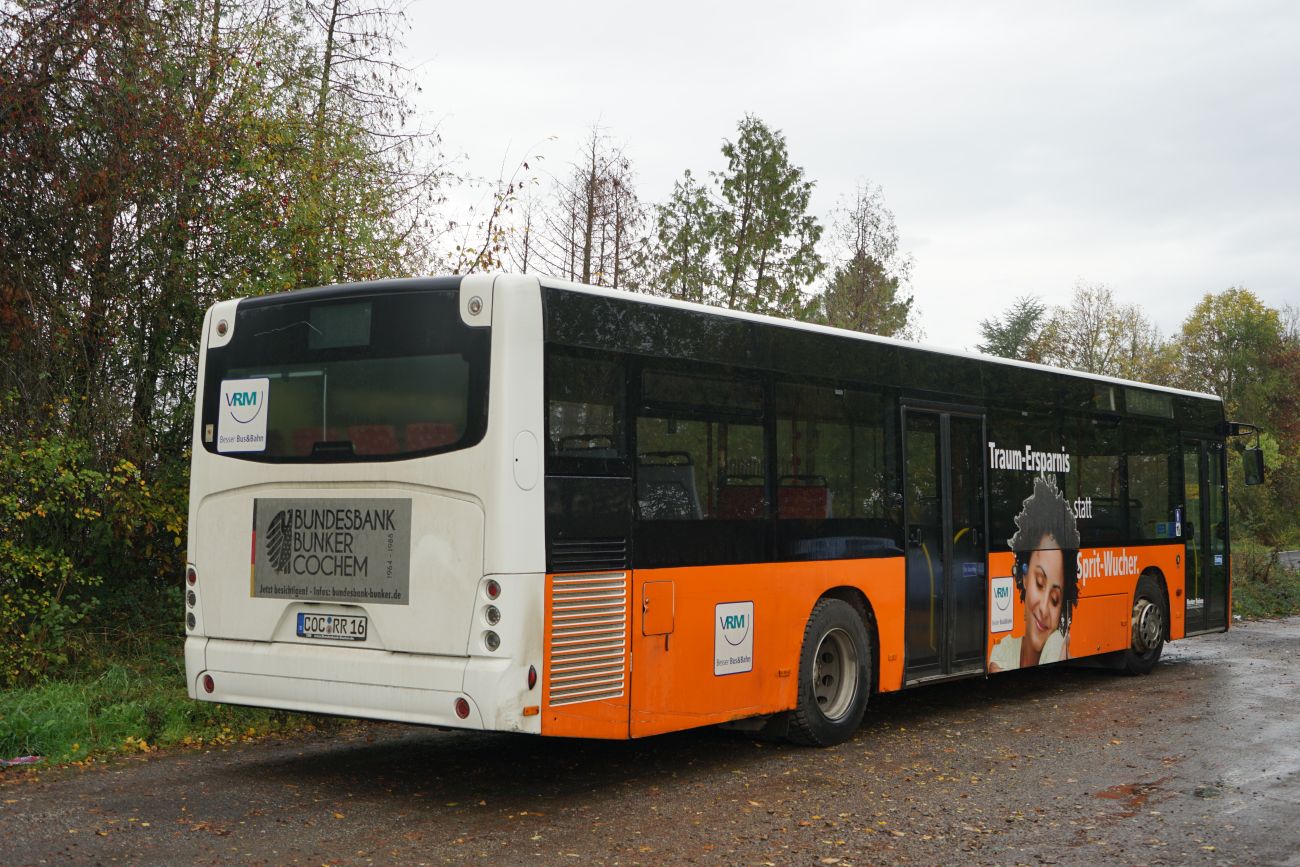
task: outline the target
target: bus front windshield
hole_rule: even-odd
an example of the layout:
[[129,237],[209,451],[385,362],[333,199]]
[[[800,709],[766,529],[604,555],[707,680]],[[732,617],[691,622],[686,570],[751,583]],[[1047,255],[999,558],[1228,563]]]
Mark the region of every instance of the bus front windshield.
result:
[[391,459],[466,448],[478,442],[485,431],[490,330],[466,325],[460,317],[457,291],[433,289],[382,294],[303,293],[303,297],[283,296],[240,302],[229,344],[208,350],[204,387],[202,445],[209,451],[250,460],[313,462]]

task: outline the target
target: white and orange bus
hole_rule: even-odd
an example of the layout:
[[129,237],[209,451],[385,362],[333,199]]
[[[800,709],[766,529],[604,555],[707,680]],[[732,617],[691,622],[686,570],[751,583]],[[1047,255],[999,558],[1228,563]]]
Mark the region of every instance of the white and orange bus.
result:
[[195,699],[456,727],[597,738],[629,738],[711,724],[763,727],[803,743],[836,744],[858,729],[870,694],[1099,654],[1134,673],[1151,669],[1167,640],[1228,628],[1230,605],[1224,438],[1238,432],[1215,397],[535,277],[478,275],[343,285],[219,303],[207,313],[202,337],[190,494],[185,657],[189,692]]

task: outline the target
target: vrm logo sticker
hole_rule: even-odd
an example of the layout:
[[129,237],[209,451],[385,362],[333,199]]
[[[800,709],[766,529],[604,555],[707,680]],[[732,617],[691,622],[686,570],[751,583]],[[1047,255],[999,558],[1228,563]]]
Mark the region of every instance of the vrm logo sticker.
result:
[[269,383],[269,378],[225,380],[221,383],[217,431],[217,451],[222,453],[233,452],[265,451],[267,443],[267,427]]
[[990,625],[990,631],[994,633],[1010,631],[1013,627],[1014,615],[1013,594],[1015,590],[1014,580],[1011,576],[992,579],[991,584]]
[[714,675],[726,675],[752,671],[753,664],[754,604],[750,602],[740,602],[722,603],[715,606],[715,638]]

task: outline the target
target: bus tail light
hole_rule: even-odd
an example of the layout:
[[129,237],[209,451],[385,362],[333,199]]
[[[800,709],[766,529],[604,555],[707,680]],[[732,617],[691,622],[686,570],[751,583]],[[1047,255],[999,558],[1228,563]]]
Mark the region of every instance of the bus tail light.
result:
[[463,697],[458,697],[454,704],[455,714],[461,719],[467,719],[470,713],[470,706],[467,700]]
[[486,584],[486,593],[489,599],[494,600],[500,596],[501,590],[501,585],[494,579],[489,579]]
[[197,572],[194,566],[191,565],[186,567],[186,581],[188,585],[192,587],[196,585],[198,576],[197,577]]
[[527,676],[527,681],[528,689],[531,690],[535,688],[537,681],[537,672],[535,666],[530,665]]
[[215,683],[213,677],[209,674],[205,674],[202,679],[202,686],[206,693],[210,694],[215,691]]

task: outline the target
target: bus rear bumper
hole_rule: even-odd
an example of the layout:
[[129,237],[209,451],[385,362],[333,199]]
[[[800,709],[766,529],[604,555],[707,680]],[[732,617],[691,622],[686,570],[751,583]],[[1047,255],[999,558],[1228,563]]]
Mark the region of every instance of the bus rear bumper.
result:
[[[483,708],[464,688],[467,682],[487,681],[507,660],[427,655],[290,643],[256,642],[190,637],[185,646],[189,695],[196,700],[468,729],[540,733],[540,717],[512,714],[505,708]],[[467,701],[469,712],[463,719],[455,710],[458,698]],[[206,678],[211,677],[212,691],[206,690]]]

